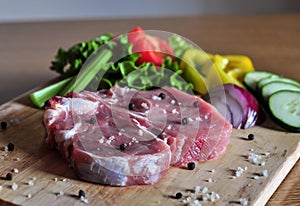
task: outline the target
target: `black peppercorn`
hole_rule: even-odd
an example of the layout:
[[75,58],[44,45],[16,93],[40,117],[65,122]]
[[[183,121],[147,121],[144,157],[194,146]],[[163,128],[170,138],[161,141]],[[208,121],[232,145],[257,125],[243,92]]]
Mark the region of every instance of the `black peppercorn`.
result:
[[199,102],[197,101],[196,100],[193,104],[194,107],[199,107]]
[[129,103],[129,107],[128,105],[129,109],[130,110],[134,110],[135,108],[135,104],[133,103]]
[[181,194],[183,193],[180,192],[176,193],[175,198],[177,199],[181,199],[183,195]]
[[8,151],[13,151],[15,147],[13,143],[9,143],[7,146]]
[[5,179],[8,180],[12,180],[13,178],[13,177],[12,173],[7,173]]
[[159,96],[162,100],[163,99],[167,96],[163,93],[160,93]]
[[121,152],[122,151],[125,150],[126,147],[125,144],[121,144],[120,147]]
[[95,118],[91,118],[88,122],[91,124],[95,124],[96,123],[96,119]]
[[193,162],[189,162],[187,165],[189,170],[194,170],[196,166],[197,165]]
[[188,123],[188,119],[187,118],[183,118],[182,121],[183,124],[187,124]]
[[86,195],[84,191],[80,189],[78,193],[79,198],[85,198]]
[[254,135],[250,133],[248,136],[248,140],[254,140],[255,135],[254,137]]
[[1,127],[2,129],[6,129],[8,124],[6,124],[8,123],[4,121],[2,122],[1,123]]

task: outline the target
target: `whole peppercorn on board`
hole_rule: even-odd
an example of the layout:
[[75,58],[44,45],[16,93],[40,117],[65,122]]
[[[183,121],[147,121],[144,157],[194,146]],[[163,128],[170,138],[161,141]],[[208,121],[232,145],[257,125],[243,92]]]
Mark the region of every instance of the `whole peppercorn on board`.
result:
[[[267,204],[269,199],[299,159],[300,153],[300,134],[282,131],[270,121],[266,121],[262,126],[258,126],[245,130],[233,130],[230,143],[224,154],[217,159],[202,163],[196,162],[196,167],[192,171],[187,168],[171,168],[167,173],[157,184],[125,187],[115,187],[99,185],[82,181],[76,177],[74,172],[62,159],[57,151],[49,149],[45,142],[45,130],[42,122],[43,116],[43,110],[33,108],[25,95],[4,104],[0,108],[0,119],[7,122],[7,127],[0,130],[0,205],[125,205],[186,205],[191,202],[199,202],[204,205],[262,205]],[[14,151],[8,151],[6,146],[10,143],[14,143]],[[85,198],[80,198],[78,194],[80,190],[85,191]],[[8,173],[12,173],[12,181],[5,178]],[[182,193],[182,198],[176,198],[176,193]],[[253,134],[254,136],[248,139],[248,134]],[[294,185],[299,185],[299,180]]]

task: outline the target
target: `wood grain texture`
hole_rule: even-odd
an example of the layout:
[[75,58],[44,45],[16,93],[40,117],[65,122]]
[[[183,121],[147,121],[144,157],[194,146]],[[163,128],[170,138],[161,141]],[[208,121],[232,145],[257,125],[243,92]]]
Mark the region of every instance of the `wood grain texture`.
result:
[[[254,16],[214,16],[183,18],[130,19],[47,22],[25,23],[16,23],[0,24],[0,69],[2,73],[0,77],[1,87],[0,86],[1,100],[3,102],[22,93],[57,76],[48,69],[57,48],[62,47],[66,48],[75,43],[93,38],[102,33],[111,32],[117,34],[124,33],[138,25],[148,29],[162,30],[177,33],[193,41],[206,51],[214,53],[227,54],[232,53],[250,55],[256,69],[275,72],[300,81],[299,69],[300,49],[300,14],[290,15]],[[25,136],[17,136],[23,140],[34,137],[40,143],[40,147],[27,144],[22,145],[23,149],[17,151],[26,157],[33,158],[33,161],[26,161],[22,167],[27,167],[32,164],[43,172],[48,168],[53,177],[67,177],[73,180],[74,176],[71,169],[67,169],[55,151],[48,151],[43,142],[41,126],[26,124],[18,125],[18,130],[25,130]],[[266,205],[297,205],[300,201],[300,165],[299,160]],[[8,118],[15,116],[24,120],[41,119],[41,114],[30,107],[26,99],[22,98],[15,100],[21,104],[12,104],[20,108],[26,107],[26,112],[13,112]],[[56,161],[61,162],[61,167],[56,168],[41,163],[41,151],[45,150],[51,154],[47,158],[56,157]],[[116,192],[121,197],[124,192],[123,188],[117,192],[112,188],[108,189],[100,186],[96,190],[91,192],[91,196],[100,193],[109,198],[112,192]],[[79,186],[72,182],[69,192],[69,196],[59,197],[60,200],[66,199],[70,201]],[[11,130],[9,135],[1,133],[1,146],[16,137]],[[47,191],[56,192],[61,188],[52,186],[47,187],[48,180],[45,180],[44,187]],[[1,121],[3,117],[3,111],[9,112],[10,107],[6,104],[1,107]],[[135,188],[131,188],[125,193],[132,198],[137,190]],[[1,166],[1,176],[7,171],[10,164]],[[161,199],[153,200],[149,197],[149,203],[158,204]],[[90,184],[83,184],[85,189],[94,186]],[[151,188],[151,192],[158,194],[158,190]],[[139,195],[148,190],[139,191]],[[284,138],[286,134],[279,132]],[[31,130],[26,130],[26,127],[31,127]],[[38,149],[38,154],[32,151]],[[26,184],[21,186],[26,189]],[[5,205],[4,200],[0,205]],[[296,138],[300,137],[296,133]],[[30,174],[30,169],[29,171],[25,174]]]
[[[156,185],[120,187],[103,186],[82,181],[76,177],[74,172],[60,157],[57,151],[49,149],[45,143],[45,130],[42,123],[43,111],[32,107],[25,96],[12,102],[8,102],[0,107],[0,119],[9,122],[8,128],[0,131],[0,145],[4,146],[11,142],[15,144],[15,151],[1,151],[0,162],[0,173],[2,178],[0,184],[3,188],[0,193],[0,205],[10,203],[18,205],[62,205],[66,204],[79,205],[83,204],[77,196],[79,190],[82,189],[86,192],[90,205],[183,205],[188,196],[193,193],[195,186],[207,187],[209,191],[219,193],[222,198],[215,203],[218,205],[236,205],[240,198],[247,198],[250,205],[264,205],[268,200],[300,157],[300,135],[282,131],[268,120],[265,124],[246,130],[234,130],[231,137],[231,141],[225,153],[217,159],[202,163],[198,163],[196,169],[191,171],[184,168],[171,168]],[[261,155],[261,160],[266,162],[265,166],[254,165],[246,158],[249,152]],[[18,168],[19,173],[13,173],[13,180],[9,181],[3,178],[8,172],[12,172],[14,168]],[[234,177],[238,167],[249,168],[239,177]],[[178,192],[182,192],[184,196],[181,200],[175,200],[174,195]],[[247,140],[248,133],[255,133],[255,140],[251,141]],[[269,176],[265,177],[260,174],[264,169],[268,170]],[[13,182],[19,186],[17,190],[12,189]],[[60,192],[65,193],[60,196]],[[264,155],[266,152],[271,154]],[[30,185],[31,180],[34,184]]]

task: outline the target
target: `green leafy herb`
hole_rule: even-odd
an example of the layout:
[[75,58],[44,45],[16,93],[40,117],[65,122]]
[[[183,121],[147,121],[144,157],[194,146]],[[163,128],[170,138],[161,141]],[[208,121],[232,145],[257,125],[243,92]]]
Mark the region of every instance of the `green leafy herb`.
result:
[[[57,95],[64,95],[72,91],[80,91],[84,89],[92,91],[96,91],[100,89],[107,89],[112,87],[116,84],[142,90],[146,90],[159,87],[173,87],[186,92],[191,91],[193,85],[187,82],[181,77],[182,71],[179,67],[179,59],[169,56],[165,57],[161,67],[157,67],[151,62],[146,62],[139,65],[136,63],[141,54],[132,54],[132,44],[128,42],[127,35],[122,35],[112,41],[113,36],[110,34],[104,34],[91,41],[79,43],[71,47],[67,51],[61,48],[58,51],[50,69],[59,73],[66,79],[35,92],[29,95],[32,102],[38,107],[42,107],[47,100]],[[186,49],[192,47],[177,35],[170,38],[170,45],[174,48],[175,56],[181,55]],[[84,68],[81,67],[85,64]]]
[[62,75],[67,77],[70,76],[76,75],[80,70],[82,66],[89,56],[96,51],[103,45],[108,43],[113,37],[113,35],[111,34],[104,34],[92,40],[85,42],[83,42],[76,44],[67,50],[65,50],[61,48],[59,48],[55,57],[55,59],[52,63],[50,69],[57,72]]
[[126,86],[140,90],[147,90],[152,88],[165,87],[174,87],[181,90],[186,92],[192,89],[192,85],[188,83],[179,75],[183,72],[179,69],[178,62],[172,61],[172,57],[165,57],[161,68],[157,68],[153,63],[147,62],[149,63],[144,63],[138,66],[132,63],[126,67],[126,70],[132,71],[126,75],[119,83],[120,86]]

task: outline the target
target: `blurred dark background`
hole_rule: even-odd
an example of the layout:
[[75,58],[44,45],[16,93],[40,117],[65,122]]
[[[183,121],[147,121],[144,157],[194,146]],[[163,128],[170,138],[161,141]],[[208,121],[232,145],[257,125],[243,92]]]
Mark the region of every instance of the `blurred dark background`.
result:
[[59,19],[80,19],[103,18],[138,17],[150,17],[204,15],[226,15],[230,14],[243,15],[255,15],[294,12],[300,12],[300,0],[211,0],[139,0],[115,0],[113,1],[107,0],[42,0],[38,1],[34,0],[28,0],[24,1],[16,0],[0,0],[0,22],[15,21],[37,21]]

